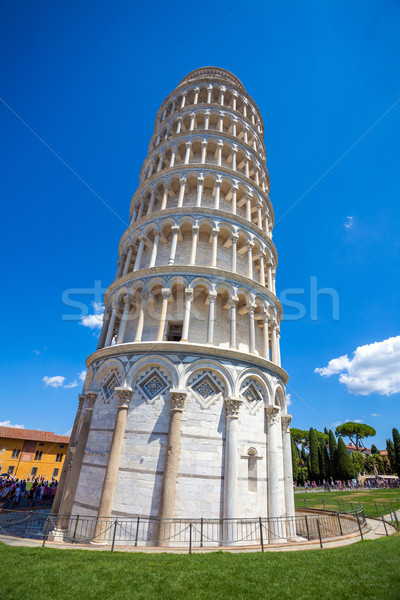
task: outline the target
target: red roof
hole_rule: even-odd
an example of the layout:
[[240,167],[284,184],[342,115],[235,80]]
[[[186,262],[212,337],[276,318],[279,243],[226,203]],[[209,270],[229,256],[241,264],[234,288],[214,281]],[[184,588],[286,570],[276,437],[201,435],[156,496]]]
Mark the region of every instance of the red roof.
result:
[[23,440],[31,440],[33,441],[44,442],[63,443],[68,444],[70,439],[69,436],[65,436],[57,435],[52,432],[33,430],[17,428],[4,427],[0,426],[0,438],[9,438]]

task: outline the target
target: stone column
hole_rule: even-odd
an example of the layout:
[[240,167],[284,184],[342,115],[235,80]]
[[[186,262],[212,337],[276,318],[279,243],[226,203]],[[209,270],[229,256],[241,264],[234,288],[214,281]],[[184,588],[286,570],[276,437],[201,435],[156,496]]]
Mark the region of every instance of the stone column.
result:
[[[246,200],[246,219],[251,222],[251,196],[249,195],[247,195]],[[246,164],[248,164],[247,161]]]
[[126,254],[122,254],[119,259],[117,265],[116,279],[118,279],[122,275],[126,258]]
[[180,180],[180,190],[178,200],[177,207],[180,208],[183,206],[183,203],[186,185],[186,179],[185,177],[181,177]]
[[237,348],[236,335],[236,309],[238,298],[236,297],[232,297],[229,302],[230,306],[230,348],[235,349]]
[[190,131],[194,131],[195,121],[196,114],[193,112],[194,113],[190,113],[191,120],[190,121]]
[[182,330],[182,335],[181,342],[188,342],[189,326],[190,321],[191,305],[193,294],[193,290],[188,287],[185,291],[185,308],[183,325]]
[[[168,519],[174,517],[176,487],[180,457],[182,412],[187,394],[185,390],[170,389],[170,420],[163,474],[163,478],[162,485],[159,508],[159,519]],[[168,523],[161,521],[160,523],[158,539],[158,545],[168,545],[170,535]]]
[[131,244],[128,249],[128,251],[124,267],[122,276],[125,276],[128,272],[132,257],[133,247]]
[[235,186],[235,184],[232,188],[232,212],[235,216],[237,212],[237,196],[238,186]]
[[72,460],[66,481],[64,493],[59,508],[59,516],[57,528],[65,530],[68,526],[68,521],[72,510],[81,469],[85,450],[90,429],[94,406],[99,393],[93,391],[89,391],[85,394],[86,398],[86,403],[82,409],[82,413],[83,417],[81,426],[79,432],[77,433],[78,437],[76,445],[71,447]]
[[107,308],[104,313],[103,324],[97,347],[97,349],[100,349],[104,347],[105,341],[107,334],[110,320],[111,316],[111,312],[109,308]]
[[219,229],[215,227],[212,231],[212,246],[211,267],[217,267],[217,255],[218,237]]
[[[257,220],[258,226],[261,230],[262,228],[262,202],[258,202],[257,205]],[[258,172],[257,170],[257,174],[258,176]]]
[[107,334],[105,342],[104,347],[107,347],[111,345],[114,330],[115,322],[117,314],[117,308],[113,306],[112,309],[111,317],[109,322]]
[[55,497],[52,505],[51,512],[52,515],[57,515],[59,511],[60,506],[64,492],[67,479],[70,472],[71,465],[71,461],[76,449],[77,439],[77,432],[79,428],[83,406],[86,398],[84,394],[80,394],[79,399],[78,408],[73,426],[70,437],[70,442],[68,446],[60,478],[58,483]]
[[[225,398],[226,422],[224,468],[223,515],[224,519],[233,519],[237,518],[237,499],[238,461],[239,457],[238,448],[238,422],[239,412],[242,400],[235,398]],[[235,527],[231,525],[228,520],[224,525],[224,537],[227,544],[231,543],[234,539],[234,535]]]
[[158,248],[160,236],[160,231],[155,231],[154,234],[154,239],[153,243],[152,252],[149,265],[150,268],[155,266],[156,261],[157,257]]
[[192,143],[190,142],[186,142],[186,151],[184,160],[184,164],[189,164],[190,158],[191,149]]
[[236,171],[236,160],[238,149],[238,147],[234,145],[232,149],[232,169]]
[[259,259],[260,272],[259,275],[259,281],[260,285],[265,286],[265,259],[266,253],[265,251],[261,251]]
[[277,346],[276,325],[273,321],[271,327],[271,361],[276,364],[278,363]]
[[151,189],[151,194],[149,203],[147,211],[147,215],[151,214],[153,210],[155,197],[156,192],[154,188]]
[[201,158],[200,162],[203,164],[205,164],[207,155],[207,140],[203,140],[202,143],[202,147]]
[[204,129],[207,131],[209,128],[209,122],[210,114],[209,112],[205,112],[205,116]]
[[140,201],[139,209],[137,217],[137,220],[140,220],[143,214],[144,206],[144,198],[141,198],[141,203]]
[[164,336],[164,332],[167,314],[168,302],[171,295],[171,290],[168,288],[162,288],[161,292],[163,297],[161,310],[159,326],[157,336],[157,341],[162,341]]
[[124,308],[121,320],[117,337],[117,344],[123,343],[126,330],[127,323],[131,306],[132,298],[130,295],[125,295],[123,298]]
[[220,197],[220,189],[222,181],[221,180],[217,180],[215,184],[215,192],[214,209],[218,210],[219,209]]
[[135,271],[139,270],[141,266],[141,262],[144,248],[145,240],[145,236],[142,235],[138,238],[140,242],[135,262],[133,271]]
[[207,333],[207,344],[212,345],[213,343],[214,333],[215,311],[215,300],[217,296],[217,292],[210,292],[208,296],[209,300],[208,324]]
[[103,486],[98,511],[99,518],[92,543],[107,543],[104,539],[106,531],[109,527],[120,463],[121,452],[125,433],[128,409],[133,393],[132,387],[116,387],[114,391],[118,402],[118,406],[115,424]]
[[[274,519],[282,516],[283,511],[281,505],[283,498],[283,470],[282,447],[282,440],[280,410],[274,406],[266,406],[267,434],[267,449],[268,471],[267,491],[268,505],[268,517]],[[283,527],[284,523],[277,520],[270,522],[269,527],[270,538],[268,543],[278,543],[286,540],[286,531]]]
[[249,279],[253,279],[253,257],[252,253],[254,245],[254,242],[251,241],[247,243],[247,244],[248,274]]
[[234,233],[233,235],[232,233],[232,258],[231,263],[232,263],[231,267],[232,273],[236,273],[237,271],[237,242],[239,238],[239,235]]
[[163,183],[163,195],[162,199],[161,206],[160,210],[165,210],[167,207],[168,200],[169,186],[169,179],[165,179]]
[[198,238],[199,228],[198,226],[193,226],[192,229],[192,245],[191,250],[190,265],[195,265],[196,263],[196,255]]
[[276,337],[276,346],[277,358],[277,362],[278,366],[281,366],[281,362],[280,343],[280,332],[279,328],[277,328]]
[[249,322],[249,350],[250,354],[255,354],[255,314],[254,316],[255,305],[251,304],[248,308]]
[[142,299],[141,304],[138,321],[136,333],[134,341],[136,342],[140,342],[142,340],[142,336],[144,323],[144,318],[146,307],[148,295],[148,293],[142,293]]
[[197,181],[197,190],[196,203],[196,207],[201,207],[202,198],[203,190],[204,178],[203,174],[200,174]]
[[273,291],[272,276],[272,263],[268,263],[267,266],[268,287],[268,288],[271,292]]
[[170,168],[174,166],[176,154],[176,148],[174,145],[171,149],[171,153],[170,162],[169,166]]
[[219,141],[217,145],[217,166],[221,166],[222,164],[222,156],[223,142],[221,141]]
[[292,415],[282,415],[281,418],[282,429],[283,449],[284,486],[286,513],[286,517],[288,518],[287,527],[288,540],[292,540],[296,539],[296,532],[295,521],[290,518],[295,516],[293,481],[293,475],[292,454],[291,443],[290,424],[292,419]]
[[168,261],[168,265],[174,265],[176,250],[179,232],[179,226],[175,225],[171,227],[171,229],[173,234],[172,236],[170,254]]
[[262,332],[263,338],[263,357],[270,361],[269,346],[269,321],[267,316],[264,316],[263,323],[263,334]]

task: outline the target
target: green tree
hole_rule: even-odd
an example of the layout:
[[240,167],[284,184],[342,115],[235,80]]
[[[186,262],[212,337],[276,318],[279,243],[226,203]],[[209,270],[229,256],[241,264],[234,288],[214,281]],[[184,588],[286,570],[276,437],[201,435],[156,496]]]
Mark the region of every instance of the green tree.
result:
[[335,432],[337,436],[341,436],[348,437],[351,442],[355,445],[357,450],[362,446],[361,441],[367,437],[371,437],[376,435],[375,429],[368,425],[362,423],[348,422],[337,427]]
[[342,480],[347,480],[353,478],[354,471],[353,464],[349,453],[343,440],[341,436],[340,436],[338,441],[337,460],[338,477]]
[[387,439],[386,442],[386,449],[388,454],[388,458],[390,465],[390,472],[393,473],[395,472],[396,463],[395,458],[395,451],[393,442],[391,439]]
[[318,452],[319,468],[320,479],[323,480],[327,478],[327,470],[326,466],[324,449],[325,447],[325,442],[321,439],[319,442]]
[[293,479],[295,481],[297,481],[298,475],[298,451],[294,442],[293,437],[291,437],[291,443],[292,459]]
[[354,469],[355,474],[361,474],[366,470],[365,461],[364,455],[360,452],[357,451],[352,453],[351,458],[353,463]]
[[375,445],[376,444],[372,444],[371,449],[371,454],[373,454],[380,455],[380,451],[378,449]]
[[294,442],[297,448],[298,447],[299,448],[300,444],[304,449],[304,447],[308,447],[309,443],[308,436],[308,431],[295,428],[291,428],[291,435]]
[[338,478],[337,471],[337,449],[338,449],[336,440],[332,430],[329,430],[329,456],[330,472],[330,476],[334,479]]
[[316,481],[318,480],[320,475],[319,470],[318,448],[319,446],[316,434],[313,428],[310,428],[309,433],[310,458],[310,476],[311,480]]
[[394,455],[395,463],[395,471],[400,478],[400,434],[398,430],[399,429],[393,428],[392,433],[393,437],[394,451],[395,457]]
[[327,446],[325,443],[323,449],[325,465],[326,479],[328,479],[331,475],[330,465],[330,461],[328,451]]

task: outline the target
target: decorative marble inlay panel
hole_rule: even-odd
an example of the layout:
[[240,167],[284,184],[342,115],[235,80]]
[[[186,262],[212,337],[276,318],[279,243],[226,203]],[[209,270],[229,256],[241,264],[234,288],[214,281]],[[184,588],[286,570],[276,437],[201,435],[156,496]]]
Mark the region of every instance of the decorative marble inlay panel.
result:
[[104,403],[107,404],[109,403],[114,393],[114,389],[120,385],[120,383],[116,371],[112,371],[101,385],[101,389],[102,395],[104,399]]
[[224,393],[224,387],[222,382],[214,372],[204,370],[194,374],[189,380],[188,385],[192,391],[194,396],[203,408],[207,408],[218,399],[223,397]]
[[136,387],[147,402],[153,403],[157,397],[164,394],[171,386],[170,382],[166,374],[156,367],[148,370],[138,379]]
[[243,398],[248,409],[251,413],[255,413],[259,407],[263,400],[263,393],[261,388],[257,381],[253,379],[248,378],[242,383],[240,395]]

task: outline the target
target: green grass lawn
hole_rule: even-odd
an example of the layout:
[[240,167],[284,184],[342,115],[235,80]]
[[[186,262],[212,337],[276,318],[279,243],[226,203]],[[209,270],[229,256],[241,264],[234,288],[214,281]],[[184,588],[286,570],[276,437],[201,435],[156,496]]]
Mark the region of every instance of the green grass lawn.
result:
[[290,552],[275,552],[239,554],[217,553],[184,555],[160,554],[133,554],[117,552],[8,547],[0,544],[0,560],[2,576],[0,583],[0,598],[10,600],[38,599],[61,600],[122,600],[126,599],[177,600],[263,599],[274,600],[346,599],[359,600],[398,600],[400,596],[400,534],[378,540],[359,542],[347,547],[333,549]]
[[[338,492],[317,492],[295,493],[295,506],[299,508],[304,507],[304,498],[308,508],[322,508],[323,504],[322,500],[325,500],[326,509],[338,510],[338,500],[347,502],[346,508],[350,508],[349,503],[362,503],[366,516],[377,517],[377,509],[380,515],[390,513],[390,508],[389,501],[391,500],[394,508],[400,509],[400,489],[378,489],[374,490],[361,490]],[[381,503],[385,501],[385,506]]]

